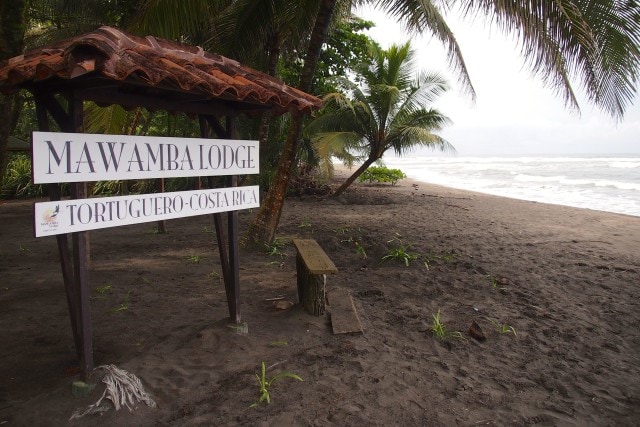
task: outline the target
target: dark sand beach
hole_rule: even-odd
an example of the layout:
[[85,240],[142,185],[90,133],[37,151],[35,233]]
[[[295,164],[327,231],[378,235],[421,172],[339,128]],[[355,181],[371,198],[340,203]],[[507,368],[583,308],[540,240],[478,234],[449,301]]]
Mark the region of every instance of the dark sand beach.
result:
[[[295,250],[290,243],[282,248],[283,256],[245,249],[241,251],[241,311],[250,333],[240,336],[227,327],[228,314],[211,217],[196,217],[167,222],[168,234],[154,234],[153,223],[91,232],[91,270],[93,332],[96,364],[113,364],[139,376],[159,408],[138,407],[68,422],[73,411],[96,401],[102,392],[101,384],[89,397],[77,398],[71,395],[75,354],[54,238],[32,238],[32,201],[0,202],[0,426],[304,425],[385,426],[518,425],[635,426],[640,424],[640,218],[495,197],[405,181],[394,187],[356,184],[339,199],[292,198],[287,201],[277,236],[289,243],[293,237],[315,238],[337,266],[340,273],[328,277],[327,292],[340,287],[350,291],[364,328],[364,334],[333,335],[330,314],[318,318],[307,314],[297,305],[281,311],[269,299],[281,297],[296,302]],[[284,379],[271,387],[272,404],[248,408],[258,397],[257,373],[263,360],[273,373],[293,372],[305,382]],[[438,309],[448,331],[461,331],[464,339],[437,340],[430,331]],[[410,254],[421,255],[409,264],[380,260],[402,243]],[[480,343],[467,330],[475,320],[487,337]],[[245,211],[240,216],[243,231],[252,214]],[[366,251],[366,260],[355,245],[356,240]]]

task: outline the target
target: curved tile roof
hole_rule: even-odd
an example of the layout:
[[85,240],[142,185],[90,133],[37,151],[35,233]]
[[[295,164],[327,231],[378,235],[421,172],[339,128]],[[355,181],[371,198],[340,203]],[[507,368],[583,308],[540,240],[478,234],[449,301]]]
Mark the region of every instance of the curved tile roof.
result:
[[[95,84],[104,86],[104,79],[117,82],[120,87],[151,88],[198,96],[199,102],[221,100],[242,106],[244,111],[267,109],[279,114],[289,111],[307,113],[319,108],[322,103],[318,98],[293,88],[266,74],[242,65],[236,61],[216,54],[206,52],[201,48],[150,36],[142,37],[129,34],[119,29],[105,26],[90,33],[29,51],[23,55],[0,63],[0,92],[11,93],[22,87],[35,88],[54,81],[59,85],[74,87],[74,82],[96,77]],[[93,86],[85,84],[85,88]]]

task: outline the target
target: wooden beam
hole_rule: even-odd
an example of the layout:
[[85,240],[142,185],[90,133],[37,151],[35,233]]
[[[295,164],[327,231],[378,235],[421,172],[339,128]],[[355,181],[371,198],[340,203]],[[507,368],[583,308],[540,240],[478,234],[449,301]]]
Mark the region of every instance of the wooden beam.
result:
[[48,112],[61,129],[68,132],[73,132],[69,129],[73,128],[71,121],[71,117],[65,111],[58,101],[51,92],[35,92],[34,95],[36,99],[36,102],[45,107]]
[[[64,285],[71,327],[78,360],[81,358],[81,340],[78,329],[77,320],[77,311],[75,301],[76,292],[69,248],[68,238],[66,234],[58,234],[56,238]],[[40,131],[50,131],[49,120],[46,108],[40,97],[36,97],[36,111],[38,123],[38,127]],[[61,189],[59,184],[49,184],[48,188],[49,196],[51,201],[57,201],[61,200]]]
[[152,110],[164,110],[174,113],[181,112],[186,114],[203,115],[216,115],[221,116],[226,114],[237,115],[247,113],[264,111],[265,107],[260,105],[242,105],[232,101],[214,100],[203,96],[201,97],[188,96],[183,93],[176,93],[174,97],[163,94],[164,98],[154,95],[138,92],[128,92],[119,90],[95,88],[81,90],[79,95],[82,99],[108,105],[115,104],[128,107],[142,107]]
[[[77,318],[82,345],[81,350],[80,364],[83,380],[87,381],[94,368],[90,297],[90,292],[88,280],[89,242],[88,231],[72,233],[74,265],[74,271],[76,290]],[[83,99],[73,95],[69,99],[69,114],[73,128],[65,131],[78,132],[83,132]],[[72,183],[71,188],[73,199],[83,199],[87,197],[87,183]]]
[[[230,270],[223,224],[222,212],[213,214],[213,219],[216,235],[216,240],[219,253],[222,274],[227,300],[228,309],[231,317],[233,310],[233,302],[234,300],[232,290],[231,275]],[[210,138],[211,134],[209,126],[211,117],[209,116],[199,115],[199,119],[200,133],[202,138]],[[207,184],[209,188],[214,188],[215,186],[214,176],[207,176]],[[217,122],[214,118],[213,122]]]
[[[229,256],[229,262],[231,277],[231,287],[233,300],[231,318],[237,324],[241,324],[240,299],[239,257],[238,210],[227,212],[228,224]],[[234,121],[232,117],[226,117],[226,128],[228,139],[236,139],[237,135]],[[238,176],[229,176],[229,187],[238,187]]]

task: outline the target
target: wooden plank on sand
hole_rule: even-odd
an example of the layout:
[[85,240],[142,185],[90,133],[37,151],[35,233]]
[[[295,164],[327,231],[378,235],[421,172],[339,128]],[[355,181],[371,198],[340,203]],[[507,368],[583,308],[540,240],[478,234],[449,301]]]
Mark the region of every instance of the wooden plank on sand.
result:
[[363,329],[352,298],[350,294],[344,289],[337,288],[339,289],[332,289],[328,294],[333,334],[358,333],[362,333]]

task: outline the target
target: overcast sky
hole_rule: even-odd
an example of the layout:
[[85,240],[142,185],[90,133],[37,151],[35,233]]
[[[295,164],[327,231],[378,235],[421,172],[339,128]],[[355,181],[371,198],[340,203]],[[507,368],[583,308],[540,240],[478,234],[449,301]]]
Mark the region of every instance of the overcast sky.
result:
[[446,19],[461,47],[477,96],[475,106],[468,97],[459,90],[455,76],[449,72],[444,50],[439,42],[428,37],[412,37],[398,24],[386,18],[384,14],[369,8],[362,8],[358,15],[377,24],[368,34],[385,48],[392,43],[402,43],[411,39],[412,47],[418,51],[420,68],[440,72],[448,76],[452,89],[436,103],[436,107],[451,118],[454,123],[441,134],[455,146],[458,155],[611,154],[640,153],[640,103],[637,96],[633,106],[628,108],[623,121],[619,123],[585,101],[581,101],[581,114],[574,113],[564,106],[562,97],[546,86],[525,67],[515,40],[486,25],[483,19],[461,20],[453,13]]

